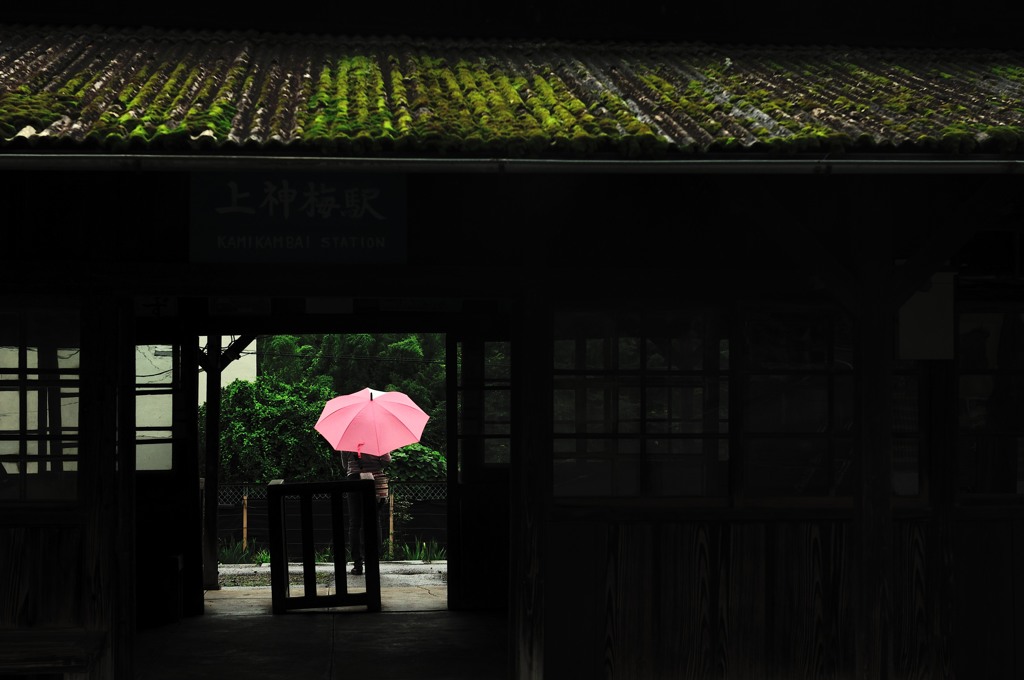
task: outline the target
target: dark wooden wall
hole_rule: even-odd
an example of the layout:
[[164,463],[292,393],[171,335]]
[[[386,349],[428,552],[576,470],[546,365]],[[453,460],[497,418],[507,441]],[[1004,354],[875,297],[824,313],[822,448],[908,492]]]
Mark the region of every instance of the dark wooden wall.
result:
[[[26,526],[0,526],[0,629],[42,625],[66,627],[78,627],[86,623],[82,608],[82,596],[85,589],[82,569],[69,569],[69,565],[82,565],[84,556],[82,546],[83,527],[80,521],[69,516],[53,524]],[[37,516],[36,523],[44,519]]]
[[[855,620],[858,569],[853,550],[854,533],[851,520],[803,520],[765,521],[561,521],[549,527],[545,653],[546,671],[555,677],[713,679],[774,678],[790,680],[853,679],[858,677]],[[1020,608],[1019,597],[991,584],[1022,584],[1010,554],[1021,542],[1011,523],[957,525],[954,555],[941,527],[927,518],[894,521],[892,616],[886,633],[889,678],[1005,677],[1017,654],[1013,618]]]
[[[613,505],[591,515],[548,517],[544,485],[531,481],[545,469],[548,446],[539,417],[533,423],[537,463],[520,474],[526,517],[500,518],[506,527],[512,519],[536,533],[512,536],[517,560],[528,565],[511,576],[524,610],[515,612],[520,644],[534,626],[543,630],[542,653],[525,661],[543,664],[544,676],[557,678],[850,679],[862,677],[862,585],[875,565],[871,553],[860,558],[859,514],[802,510],[784,515],[718,513],[711,519],[675,508],[657,516],[636,499],[630,514],[616,515]],[[688,179],[670,183],[640,177],[550,182],[543,178],[542,202],[529,206],[541,212],[528,236],[501,252],[507,236],[522,220],[507,211],[487,229],[473,230],[490,204],[512,205],[532,186],[528,181],[478,177],[468,186],[481,191],[462,204],[465,213],[446,216],[444,238],[438,238],[423,201],[429,189],[443,187],[453,196],[452,178],[415,181],[410,199],[419,207],[411,241],[422,262],[463,261],[461,235],[507,265],[573,264],[562,273],[568,281],[598,266],[619,275],[623,258],[635,266],[653,252],[666,290],[682,296],[677,251],[666,246],[681,234],[701,243],[700,256],[689,254],[693,268],[707,264],[705,251],[739,289],[762,291],[766,280],[757,270],[738,272],[747,263],[776,271],[791,264],[783,257],[792,242],[743,241],[732,250],[711,247],[732,237],[725,224],[751,225],[747,234],[765,239],[773,219],[762,205],[795,198],[790,178],[757,179],[762,195],[749,182]],[[1023,514],[1020,505],[955,508],[948,489],[936,494],[936,506],[896,515],[892,521],[888,579],[876,579],[892,590],[877,597],[883,604],[881,661],[890,679],[1019,677],[1024,668]],[[182,178],[171,174],[125,177],[82,189],[77,175],[21,177],[7,172],[0,196],[6,197],[16,225],[14,251],[23,258],[26,281],[33,262],[49,258],[50,230],[66,216],[44,192],[52,189],[96,219],[109,210],[110,240],[92,243],[82,231],[57,254],[71,261],[78,250],[92,254],[78,265],[85,269],[118,257],[111,243],[127,244],[128,252],[166,263],[165,280],[139,275],[150,291],[178,290],[175,278],[184,255],[181,234],[186,223]],[[0,626],[103,624],[116,618],[82,611],[96,590],[84,582],[106,553],[84,561],[88,543],[83,518],[28,512],[0,523]],[[960,178],[930,178],[928,182],[890,182],[890,195],[899,194],[910,229],[893,254],[914,253],[919,233],[923,240],[967,183]],[[866,179],[829,184],[834,190],[809,217],[826,222],[860,196],[880,194]],[[660,197],[681,189],[706,199],[711,207],[663,224],[656,220]],[[631,224],[656,224],[648,241],[604,238],[597,224],[613,223],[624,233]],[[931,478],[935,487],[952,487],[953,465],[936,465]],[[137,214],[146,199],[171,209],[156,211],[140,229]],[[309,281],[281,277],[273,283],[309,291]],[[613,206],[595,199],[617,186],[622,190]],[[716,210],[729,213],[712,230],[703,228]],[[710,295],[707,286],[684,289],[691,300]],[[954,379],[934,399],[954,399]],[[495,576],[474,569],[473,586]],[[892,216],[888,204],[861,208]],[[154,546],[140,545],[138,554],[163,548],[159,538]],[[44,282],[52,289],[63,290],[63,278]],[[731,299],[737,291],[716,288],[713,293]],[[140,258],[125,276],[147,269]],[[127,596],[102,603],[105,608],[129,600]],[[127,278],[113,282],[126,288],[134,282]],[[134,199],[118,200],[126,187]],[[472,263],[480,271],[494,260]],[[192,504],[196,498],[181,496],[177,502]],[[713,184],[722,194],[701,192]],[[800,193],[795,200],[817,207]],[[579,202],[593,202],[589,213]]]
[[948,585],[954,604],[952,629],[955,636],[955,644],[949,652],[958,678],[1020,678],[1024,672],[1024,538],[1024,522],[1017,512],[1015,517],[985,517],[983,513],[958,518],[951,523],[952,532],[950,562],[951,578]]

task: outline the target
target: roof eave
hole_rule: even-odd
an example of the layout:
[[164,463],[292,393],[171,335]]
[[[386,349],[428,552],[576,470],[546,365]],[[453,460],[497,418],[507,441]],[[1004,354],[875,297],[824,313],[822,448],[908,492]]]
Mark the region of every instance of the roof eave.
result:
[[871,156],[838,158],[831,155],[807,156],[792,158],[711,157],[680,160],[606,159],[429,158],[323,157],[271,155],[212,155],[94,154],[40,154],[0,153],[0,170],[39,171],[52,170],[155,171],[279,171],[283,170],[410,173],[549,173],[736,174],[1015,174],[1024,171],[1024,158],[988,157]]

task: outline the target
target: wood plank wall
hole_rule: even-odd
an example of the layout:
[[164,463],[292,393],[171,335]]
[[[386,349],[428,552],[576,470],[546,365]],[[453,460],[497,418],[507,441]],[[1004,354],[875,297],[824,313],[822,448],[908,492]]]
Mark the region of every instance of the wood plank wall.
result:
[[[545,676],[656,680],[662,678],[704,680],[708,679],[853,680],[858,673],[855,644],[857,594],[853,523],[845,520],[803,521],[684,522],[618,521],[606,523],[574,520],[551,525],[546,579]],[[890,679],[954,678],[951,641],[954,603],[949,554],[932,522],[925,520],[894,521],[893,618],[882,637],[889,645],[885,661]],[[989,667],[1005,669],[1005,657]]]
[[1022,557],[1024,523],[1020,518],[975,517],[955,519],[952,524],[951,583],[955,615],[953,626],[955,641],[952,653],[957,678],[1021,678],[1024,673],[1024,647],[1021,643],[1024,624],[1024,567],[1021,563]]
[[80,627],[86,622],[81,608],[83,588],[81,564],[83,560],[82,541],[82,527],[78,522],[65,519],[64,523],[46,525],[40,524],[38,516],[34,521],[28,519],[23,526],[0,525],[0,629],[43,627]]

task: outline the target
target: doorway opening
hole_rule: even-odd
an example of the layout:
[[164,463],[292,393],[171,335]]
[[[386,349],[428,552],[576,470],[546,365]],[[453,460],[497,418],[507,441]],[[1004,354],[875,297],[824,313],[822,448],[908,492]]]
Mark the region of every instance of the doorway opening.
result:
[[[192,614],[231,609],[244,613],[271,610],[265,485],[270,477],[292,481],[342,478],[337,452],[324,452],[325,443],[311,428],[326,398],[364,384],[377,389],[405,389],[432,410],[421,441],[405,450],[405,475],[391,475],[387,500],[382,516],[381,611],[503,608],[507,602],[509,401],[509,344],[453,333],[391,331],[313,335],[292,333],[210,336],[187,336],[166,344],[136,345],[136,499],[138,564],[160,565],[158,577],[139,575],[139,623],[145,627]],[[362,587],[346,554],[344,574],[331,565],[333,544],[318,543],[317,587],[337,588],[342,575],[349,590]],[[217,422],[216,476],[207,464],[209,422]],[[216,420],[209,420],[209,396],[218,394]],[[330,536],[330,524],[312,529]],[[218,374],[219,389],[206,378]],[[488,574],[486,585],[472,574]]]

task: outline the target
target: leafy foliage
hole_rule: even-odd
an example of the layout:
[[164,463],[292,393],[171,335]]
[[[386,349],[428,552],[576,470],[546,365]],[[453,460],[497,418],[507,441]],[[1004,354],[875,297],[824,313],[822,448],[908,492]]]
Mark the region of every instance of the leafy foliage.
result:
[[397,390],[405,393],[431,416],[420,442],[443,452],[445,448],[445,343],[443,334],[357,333],[298,336],[275,336],[259,339],[260,362],[258,371],[262,374],[273,373],[283,380],[293,382],[329,378],[335,395],[351,393],[367,387],[386,391]]
[[302,338],[294,335],[275,335],[260,341],[261,345],[258,356],[258,369],[261,375],[273,375],[282,381],[296,383],[305,380],[303,361],[314,349],[309,345],[302,343]]
[[439,481],[446,479],[447,468],[444,455],[420,444],[412,444],[392,452],[392,462],[388,469],[389,480],[393,482]]
[[272,480],[307,481],[336,478],[342,474],[339,457],[313,428],[326,400],[334,396],[327,382],[323,380],[294,384],[283,381],[272,375],[263,375],[252,381],[237,380],[221,389],[220,480],[224,483],[267,483]]
[[[444,336],[439,334],[331,334],[327,335],[279,335],[258,339],[258,377],[253,381],[237,380],[221,389],[220,476],[221,483],[266,483],[272,480],[309,481],[336,479],[344,476],[339,454],[313,429],[325,403],[332,397],[366,388],[403,391],[431,416],[419,442],[394,452],[388,474],[394,481],[434,481],[446,479],[444,426],[446,422]],[[200,436],[205,440],[205,405],[200,408]]]

